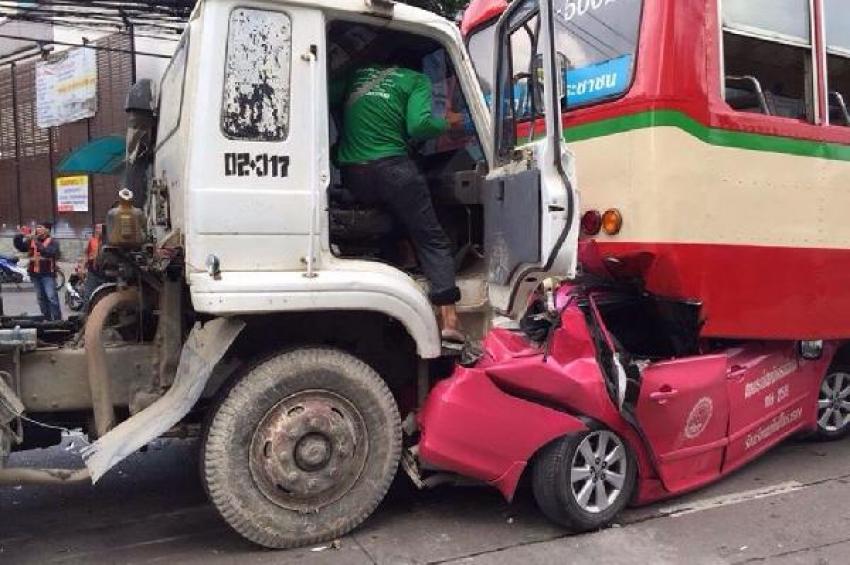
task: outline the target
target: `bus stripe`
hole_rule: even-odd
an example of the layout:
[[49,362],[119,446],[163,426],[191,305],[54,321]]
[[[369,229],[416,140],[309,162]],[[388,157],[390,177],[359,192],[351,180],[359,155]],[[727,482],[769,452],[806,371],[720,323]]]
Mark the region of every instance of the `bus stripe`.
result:
[[714,145],[749,150],[778,153],[831,160],[850,161],[850,146],[840,144],[750,133],[707,127],[679,111],[673,110],[654,110],[578,125],[565,127],[565,137],[568,142],[581,141],[641,129],[656,127],[675,127],[683,130],[706,143]]

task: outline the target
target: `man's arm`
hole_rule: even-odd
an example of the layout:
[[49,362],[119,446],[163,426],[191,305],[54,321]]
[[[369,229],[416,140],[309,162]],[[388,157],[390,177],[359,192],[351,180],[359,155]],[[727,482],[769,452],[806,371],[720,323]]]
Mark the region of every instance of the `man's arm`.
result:
[[350,72],[340,74],[329,81],[328,86],[329,107],[334,111],[341,109],[348,93],[351,76]]
[[59,253],[59,245],[55,238],[51,238],[49,243],[46,246],[43,241],[36,240],[36,246],[43,257],[48,258],[56,258]]
[[445,119],[432,116],[432,87],[431,82],[425,74],[418,74],[414,86],[407,103],[406,122],[408,137],[415,139],[426,139],[436,137],[446,132],[449,128],[449,124]]
[[23,234],[19,234],[14,235],[13,242],[13,246],[20,252],[29,252],[29,242],[27,237]]

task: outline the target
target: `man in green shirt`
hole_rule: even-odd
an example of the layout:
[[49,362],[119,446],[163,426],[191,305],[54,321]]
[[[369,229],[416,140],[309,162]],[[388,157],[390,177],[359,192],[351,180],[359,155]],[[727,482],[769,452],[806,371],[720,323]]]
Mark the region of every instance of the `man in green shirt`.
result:
[[462,124],[462,116],[451,112],[443,119],[432,115],[432,84],[426,75],[411,68],[409,64],[368,64],[356,70],[346,84],[343,123],[337,156],[345,185],[360,202],[383,206],[391,213],[410,237],[423,272],[430,284],[429,299],[440,308],[443,339],[451,341],[463,341],[455,305],[460,299],[460,291],[456,285],[454,261],[450,242],[436,216],[427,183],[408,153],[410,142],[436,137]]

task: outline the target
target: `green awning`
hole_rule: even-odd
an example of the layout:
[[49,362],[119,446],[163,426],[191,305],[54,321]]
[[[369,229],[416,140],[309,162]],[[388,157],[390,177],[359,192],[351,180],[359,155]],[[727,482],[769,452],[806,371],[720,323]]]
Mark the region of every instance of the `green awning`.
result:
[[57,171],[60,174],[116,174],[120,172],[123,166],[125,158],[125,137],[115,135],[98,138],[78,147],[64,158],[58,166]]

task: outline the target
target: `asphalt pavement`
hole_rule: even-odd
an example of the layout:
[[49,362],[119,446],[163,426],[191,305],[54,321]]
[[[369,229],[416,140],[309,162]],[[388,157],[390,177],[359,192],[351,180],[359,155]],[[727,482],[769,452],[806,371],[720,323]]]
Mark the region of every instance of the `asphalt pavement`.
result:
[[[582,535],[569,535],[547,521],[536,508],[528,487],[522,489],[513,503],[507,503],[494,491],[480,487],[442,487],[432,491],[418,491],[401,475],[383,504],[362,527],[337,543],[289,551],[268,551],[250,545],[229,529],[207,502],[199,479],[196,441],[162,440],[123,462],[96,485],[0,487],[0,564],[113,563],[261,564],[268,563],[338,564],[468,563],[475,564],[669,564],[760,563],[842,564],[850,562],[850,440],[828,443],[791,440],[728,478],[692,494],[645,507],[627,510],[613,528]],[[79,465],[80,438],[70,437],[60,447],[13,455],[9,464],[57,467]],[[7,309],[33,309],[26,292],[5,294]]]

